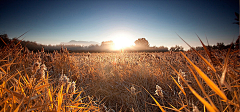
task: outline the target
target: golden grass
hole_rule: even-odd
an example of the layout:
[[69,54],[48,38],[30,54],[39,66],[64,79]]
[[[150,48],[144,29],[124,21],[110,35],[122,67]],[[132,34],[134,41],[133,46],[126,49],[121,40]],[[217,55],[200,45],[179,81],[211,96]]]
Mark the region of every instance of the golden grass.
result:
[[166,112],[163,108],[153,96],[144,88],[149,94],[157,105],[159,107],[162,112]]
[[221,91],[219,87],[201,70],[194,64],[193,65],[192,61],[188,60],[190,59],[188,58],[187,57],[182,51],[181,53],[187,60],[194,68],[197,72],[203,79],[204,81],[205,79],[205,81],[212,90],[216,92],[216,94],[217,94],[225,100],[228,100],[226,96],[223,91]]
[[[69,91],[63,90],[63,85],[58,81],[60,77],[56,76],[61,72],[55,73],[51,72],[50,77],[48,73],[49,69],[44,68],[45,64],[49,67],[54,63],[45,61],[44,62],[44,58],[49,54],[42,52],[36,53],[31,53],[27,56],[22,54],[22,49],[19,43],[15,44],[9,43],[13,45],[8,45],[1,49],[0,56],[0,69],[1,67],[0,76],[0,100],[2,101],[0,104],[0,111],[12,111],[16,112],[21,111],[70,111],[74,107],[67,107],[69,106],[80,103],[82,99],[78,95],[78,99],[75,100],[74,103],[68,101],[74,98],[75,93],[81,93],[82,89],[77,92],[75,90],[71,85],[69,89],[72,93]],[[90,109],[93,110],[99,110],[99,108],[91,105],[87,107],[84,102],[76,107],[79,111],[85,111]],[[64,54],[57,54],[59,61],[67,59],[66,53]],[[33,70],[35,68],[31,65],[36,63],[36,62],[40,63],[42,66]],[[87,104],[90,100],[85,100]],[[79,107],[83,107],[80,110]],[[69,82],[66,83],[70,84]]]
[[[239,96],[240,92],[239,71],[240,63],[237,56],[238,51],[233,49],[218,51],[220,50],[209,50],[200,40],[205,50],[203,51],[173,52],[171,55],[169,52],[161,53],[69,53],[66,49],[61,52],[47,53],[43,50],[40,52],[24,54],[19,44],[8,45],[1,49],[0,56],[0,111],[74,111],[101,111],[101,112],[114,110],[119,111],[155,112],[160,111],[192,111],[196,108],[202,111],[228,111],[230,112],[239,111],[240,107]],[[211,55],[214,55],[221,64],[213,65]],[[178,82],[177,77],[179,77],[184,83]],[[180,69],[186,74],[179,73]],[[161,93],[155,95],[156,91]],[[43,64],[45,64],[47,69],[44,68]],[[184,94],[177,94],[180,92]]]

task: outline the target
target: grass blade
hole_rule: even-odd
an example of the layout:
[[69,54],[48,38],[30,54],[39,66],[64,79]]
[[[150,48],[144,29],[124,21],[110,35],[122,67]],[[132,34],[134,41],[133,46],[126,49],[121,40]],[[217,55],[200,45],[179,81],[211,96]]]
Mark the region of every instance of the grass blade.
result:
[[216,110],[211,106],[213,105],[211,105],[203,98],[189,85],[187,84],[188,87],[191,91],[199,100],[200,101],[203,103],[210,112],[216,112]]
[[39,86],[34,89],[36,90],[49,86],[51,84],[45,84],[40,86]]
[[202,45],[210,60],[213,62],[212,57],[211,59],[211,55],[209,51],[205,45],[197,34],[196,34]]
[[61,85],[61,88],[58,94],[58,104],[57,111],[60,112],[63,98],[62,89],[63,91],[63,85]]
[[[228,66],[229,56],[231,50],[231,46],[228,50],[227,54],[225,58],[224,63],[222,75],[220,79],[220,82],[223,86],[224,85],[231,91],[232,90],[230,86],[225,82],[225,79],[227,71]],[[232,44],[231,45],[232,47]]]
[[143,87],[146,91],[152,98],[155,102],[162,112],[166,112],[162,107],[152,95]]
[[208,100],[213,107],[214,109],[218,111],[218,110],[210,98],[209,95],[208,96],[204,89],[202,85],[199,81],[197,77],[189,65],[187,65],[194,77],[201,90]]
[[19,112],[19,109],[23,102],[25,98],[26,97],[23,97],[20,103],[16,109],[15,108],[14,112]]
[[[178,86],[185,96],[186,96],[186,94],[184,90],[172,76],[170,77],[173,79],[177,86]],[[179,73],[179,75],[180,75],[180,74]]]
[[182,107],[178,109],[180,111],[186,107],[188,106],[186,105],[182,106]]
[[48,93],[51,104],[51,109],[53,109],[53,103],[52,105],[53,101],[52,96],[50,88],[48,88]]
[[191,49],[205,62],[216,74],[216,71],[214,67],[201,55],[192,47],[178,35]]
[[7,46],[6,42],[0,37],[0,38],[5,45],[6,46]]
[[[216,112],[216,110],[203,98],[191,87],[181,75],[179,75],[180,77],[183,81],[188,87],[191,91],[199,100],[200,101],[206,106],[208,110],[212,112]],[[175,69],[174,71],[179,74]],[[182,52],[181,51],[181,53],[182,53]],[[218,111],[217,110],[217,112],[218,112]]]
[[182,52],[181,53],[187,60],[194,68],[197,72],[208,85],[215,93],[216,91],[216,95],[217,94],[222,98],[225,100],[228,100],[226,96],[223,91],[221,91],[215,83],[204,73],[194,64],[193,64],[189,58]]

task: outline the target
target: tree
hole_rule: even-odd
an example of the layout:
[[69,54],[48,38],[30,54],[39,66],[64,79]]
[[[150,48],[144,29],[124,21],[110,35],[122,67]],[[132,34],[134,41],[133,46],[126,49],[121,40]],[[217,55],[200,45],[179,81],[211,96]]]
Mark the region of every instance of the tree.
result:
[[197,52],[199,50],[204,50],[204,48],[202,47],[198,47],[200,46],[196,47]]
[[111,50],[114,46],[114,45],[113,41],[103,41],[101,45],[101,49],[104,50]]
[[179,51],[183,51],[183,47],[178,45],[174,46],[176,47],[172,47],[171,46],[170,51],[178,52]]
[[113,41],[103,41],[101,45],[103,47],[113,47],[114,45]]
[[144,38],[140,38],[134,42],[136,46],[136,47],[141,48],[149,48],[149,42]]
[[224,43],[217,43],[217,46],[219,50],[225,49],[223,48],[225,47]]
[[232,24],[235,24],[239,25],[239,15],[236,11],[235,14],[236,18],[235,19],[233,19],[237,21]]

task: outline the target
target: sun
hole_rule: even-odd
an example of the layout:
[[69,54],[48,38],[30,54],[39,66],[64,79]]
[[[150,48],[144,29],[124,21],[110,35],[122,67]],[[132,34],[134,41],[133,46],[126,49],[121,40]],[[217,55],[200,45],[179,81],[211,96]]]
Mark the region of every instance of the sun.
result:
[[115,38],[117,39],[113,40],[114,44],[114,49],[116,50],[123,49],[127,47],[129,47],[133,44],[132,43],[129,39],[125,37],[120,37],[122,38]]
[[113,41],[114,45],[114,48],[112,49],[117,50],[123,49],[127,47],[131,47],[134,43],[134,42],[132,38],[131,34],[124,32],[119,32],[115,33]]

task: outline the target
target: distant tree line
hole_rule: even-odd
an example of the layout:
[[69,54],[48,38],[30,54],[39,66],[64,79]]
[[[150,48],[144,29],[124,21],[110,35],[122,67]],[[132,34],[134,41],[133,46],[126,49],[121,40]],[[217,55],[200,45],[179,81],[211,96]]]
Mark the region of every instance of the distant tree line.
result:
[[[7,34],[2,34],[4,35],[0,35],[1,39],[0,44],[0,48],[2,48],[7,44],[13,43],[14,44],[20,43],[22,47],[25,47],[34,52],[41,51],[42,47],[43,49],[44,47],[45,51],[52,52],[55,50],[59,50],[58,51],[62,48],[61,47],[67,48],[70,52],[118,52],[121,50],[113,50],[111,49],[115,46],[114,45],[113,41],[103,41],[100,46],[99,44],[86,46],[78,45],[66,45],[62,44],[56,45],[44,45],[36,43],[36,42],[20,40],[17,38],[9,39]],[[134,42],[135,44],[135,46],[133,46],[125,48],[124,49],[125,52],[165,52],[170,50],[171,51],[177,52],[179,51],[183,51],[184,48],[182,46],[176,45],[172,47],[169,50],[168,48],[163,46],[157,47],[156,46],[150,47],[149,41],[144,38],[140,38]],[[218,49],[220,50],[229,48],[231,45],[232,44],[224,45],[224,43],[218,43],[215,45],[209,45],[206,47],[213,49]],[[233,44],[231,48],[233,49],[235,48],[239,48],[239,37],[238,40],[237,39],[236,44]],[[195,47],[196,50],[203,50],[203,47]]]
[[[211,45],[213,46],[209,45],[205,46],[209,49],[220,49],[218,50],[229,49],[231,46],[231,49],[239,49],[239,38],[238,38],[235,43],[236,44],[229,44],[225,45],[224,43],[218,43],[215,45]],[[199,50],[203,50],[205,49],[201,46],[197,46],[199,47],[193,47],[194,49]]]
[[176,45],[175,47],[171,47],[170,50],[171,51],[177,52],[182,51],[183,51],[184,48],[182,46]]
[[[0,35],[1,38],[0,43],[0,48],[2,48],[7,44],[11,43],[11,42],[15,44],[20,43],[22,47],[25,47],[34,52],[41,51],[42,47],[43,49],[44,47],[45,51],[52,52],[55,50],[59,50],[58,51],[62,48],[61,47],[67,48],[70,52],[118,52],[121,50],[115,50],[111,49],[114,48],[114,44],[113,41],[103,41],[100,46],[99,44],[86,46],[80,45],[66,45],[62,44],[54,45],[45,45],[39,44],[36,42],[30,41],[20,40],[17,38],[9,39],[8,35],[6,34],[2,34],[4,35]],[[156,46],[152,47],[149,46],[149,42],[144,38],[142,38],[135,41],[136,46],[127,47],[129,48],[124,48],[124,51],[129,52],[138,52],[145,51],[145,52],[152,51],[150,52],[155,51],[164,52],[168,51],[168,48],[163,46],[157,47]]]

